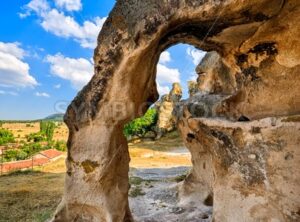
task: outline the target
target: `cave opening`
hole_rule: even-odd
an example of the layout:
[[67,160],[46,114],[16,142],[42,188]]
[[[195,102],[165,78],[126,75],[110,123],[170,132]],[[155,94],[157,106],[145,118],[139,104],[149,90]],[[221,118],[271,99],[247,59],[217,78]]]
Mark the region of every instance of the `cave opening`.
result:
[[[130,157],[130,162],[129,181],[130,187],[128,195],[129,197],[129,206],[133,216],[136,221],[143,221],[154,220],[159,217],[161,221],[184,221],[188,218],[196,220],[210,221],[212,216],[213,196],[212,191],[206,191],[200,194],[198,189],[201,185],[202,171],[207,171],[206,167],[211,167],[209,161],[202,160],[195,168],[194,163],[198,158],[192,156],[192,152],[198,152],[197,149],[190,151],[184,143],[182,138],[184,135],[177,128],[178,117],[176,117],[176,110],[184,100],[188,100],[192,96],[202,91],[201,87],[207,83],[200,84],[201,79],[201,75],[206,75],[208,70],[204,70],[207,65],[202,63],[207,53],[189,44],[185,44],[179,43],[168,48],[161,53],[156,68],[156,84],[159,98],[154,104],[149,107],[144,116],[135,119],[124,126],[124,133],[128,141],[128,145]],[[202,166],[201,172],[198,165]]]

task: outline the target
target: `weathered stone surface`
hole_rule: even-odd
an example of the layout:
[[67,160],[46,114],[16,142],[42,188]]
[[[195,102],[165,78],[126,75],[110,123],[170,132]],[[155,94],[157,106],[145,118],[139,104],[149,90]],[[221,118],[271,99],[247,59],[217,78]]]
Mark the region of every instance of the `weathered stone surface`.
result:
[[189,97],[190,97],[194,96],[198,91],[199,93],[200,88],[199,90],[199,85],[197,81],[195,81],[192,80],[187,82],[188,83],[188,87]]
[[[68,145],[67,171],[64,196],[53,221],[93,221],[110,222],[133,221],[128,204],[128,182],[129,156],[127,142],[122,132],[125,123],[143,114],[149,106],[157,100],[158,96],[155,80],[156,66],[161,52],[170,46],[179,43],[188,43],[207,51],[215,51],[220,55],[221,63],[229,69],[231,85],[226,84],[221,87],[211,87],[209,91],[221,95],[207,94],[197,103],[210,104],[204,109],[198,104],[194,116],[189,115],[194,105],[185,108],[179,124],[182,134],[192,154],[194,169],[182,189],[183,197],[194,191],[196,198],[214,206],[213,221],[299,221],[299,122],[286,122],[281,118],[293,119],[292,115],[300,114],[300,61],[299,39],[300,33],[299,17],[300,13],[300,2],[296,0],[223,0],[119,0],[106,21],[98,38],[98,45],[94,53],[95,74],[87,86],[81,91],[68,108],[65,120],[70,130]],[[228,79],[219,72],[216,79]],[[220,123],[210,118],[223,118]]]
[[196,93],[200,92],[203,94],[212,94],[212,93],[216,94],[220,93],[225,94],[232,94],[237,89],[234,72],[231,68],[226,65],[221,56],[215,51],[211,51],[206,53],[206,54],[202,60],[196,68],[196,72],[198,75],[197,81],[188,81],[188,88],[190,97],[194,96]]
[[173,83],[172,88],[169,94],[162,96],[160,100],[156,105],[158,113],[158,120],[155,129],[157,135],[156,138],[158,139],[166,133],[171,131],[175,129],[176,127],[177,122],[172,113],[175,106],[180,100],[182,96],[182,91],[181,87],[179,83]]
[[193,118],[185,108],[185,117],[180,121],[179,128],[187,146],[191,152],[194,168],[182,188],[181,194],[184,198],[193,197],[204,202],[213,195],[214,221],[298,221],[300,217],[298,213],[300,200],[294,197],[300,197],[299,183],[300,179],[300,173],[297,167],[300,163],[300,152],[298,148],[300,140],[300,122],[289,122],[285,120],[296,117],[266,118],[242,123],[229,121],[224,119],[202,118]]
[[219,94],[217,93],[229,94],[233,93],[236,89],[236,85],[234,72],[223,62],[221,57],[216,51],[212,51],[207,53],[196,69],[196,71],[199,76],[197,80],[198,90],[204,93],[210,93]]

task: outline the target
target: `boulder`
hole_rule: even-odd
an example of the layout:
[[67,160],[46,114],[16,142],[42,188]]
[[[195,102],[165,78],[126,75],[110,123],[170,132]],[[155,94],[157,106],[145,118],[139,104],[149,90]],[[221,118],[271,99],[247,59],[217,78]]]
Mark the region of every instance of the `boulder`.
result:
[[173,83],[172,88],[169,94],[162,96],[160,100],[156,106],[158,111],[158,120],[155,128],[156,134],[156,139],[158,139],[168,132],[173,131],[176,127],[177,122],[173,115],[173,110],[175,106],[180,100],[182,96],[182,91],[181,87],[179,83]]

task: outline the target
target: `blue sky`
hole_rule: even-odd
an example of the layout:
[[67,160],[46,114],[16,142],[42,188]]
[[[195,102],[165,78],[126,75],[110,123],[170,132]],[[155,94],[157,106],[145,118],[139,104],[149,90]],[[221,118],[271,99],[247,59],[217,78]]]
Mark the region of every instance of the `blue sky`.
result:
[[[0,120],[25,120],[43,118],[54,113],[63,112],[68,104],[78,92],[89,80],[93,73],[93,65],[92,58],[97,36],[104,22],[115,2],[114,0],[98,0],[94,1],[86,0],[12,0],[1,5],[0,12],[0,32]],[[171,88],[172,82],[180,82],[184,90],[184,96],[187,97],[187,81],[195,77],[194,69],[205,53],[195,49],[191,46],[179,44],[162,53],[158,66],[157,77],[158,89],[161,95],[165,93]]]

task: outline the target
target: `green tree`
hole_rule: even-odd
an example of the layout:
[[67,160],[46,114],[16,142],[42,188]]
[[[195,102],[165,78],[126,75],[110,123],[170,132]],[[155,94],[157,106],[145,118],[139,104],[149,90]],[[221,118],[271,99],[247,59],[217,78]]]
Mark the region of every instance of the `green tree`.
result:
[[61,140],[62,141],[56,141],[55,146],[54,146],[56,150],[62,151],[66,151],[67,149],[67,147],[66,142]]
[[48,146],[43,146],[39,143],[27,143],[17,149],[15,149],[5,150],[3,155],[4,159],[4,162],[20,160],[24,160],[29,158],[39,152],[43,150],[49,149],[48,148]]
[[50,121],[41,121],[40,124],[40,132],[46,136],[47,141],[52,141],[54,133],[54,131],[55,127],[56,127],[54,122]]
[[4,162],[9,161],[15,161],[16,159],[17,153],[18,155],[18,150],[14,149],[15,150],[6,150],[3,155],[4,161]]
[[155,126],[157,122],[158,117],[157,112],[157,110],[153,108],[149,108],[151,109],[148,109],[144,116],[136,119],[125,125],[123,130],[126,137],[137,135],[138,136],[143,136]]
[[12,132],[8,130],[4,129],[0,129],[0,145],[4,145],[8,143],[12,143],[15,142],[15,139]]
[[45,134],[40,132],[36,133],[32,133],[28,135],[26,135],[27,141],[30,142],[39,142],[46,141],[47,139]]

